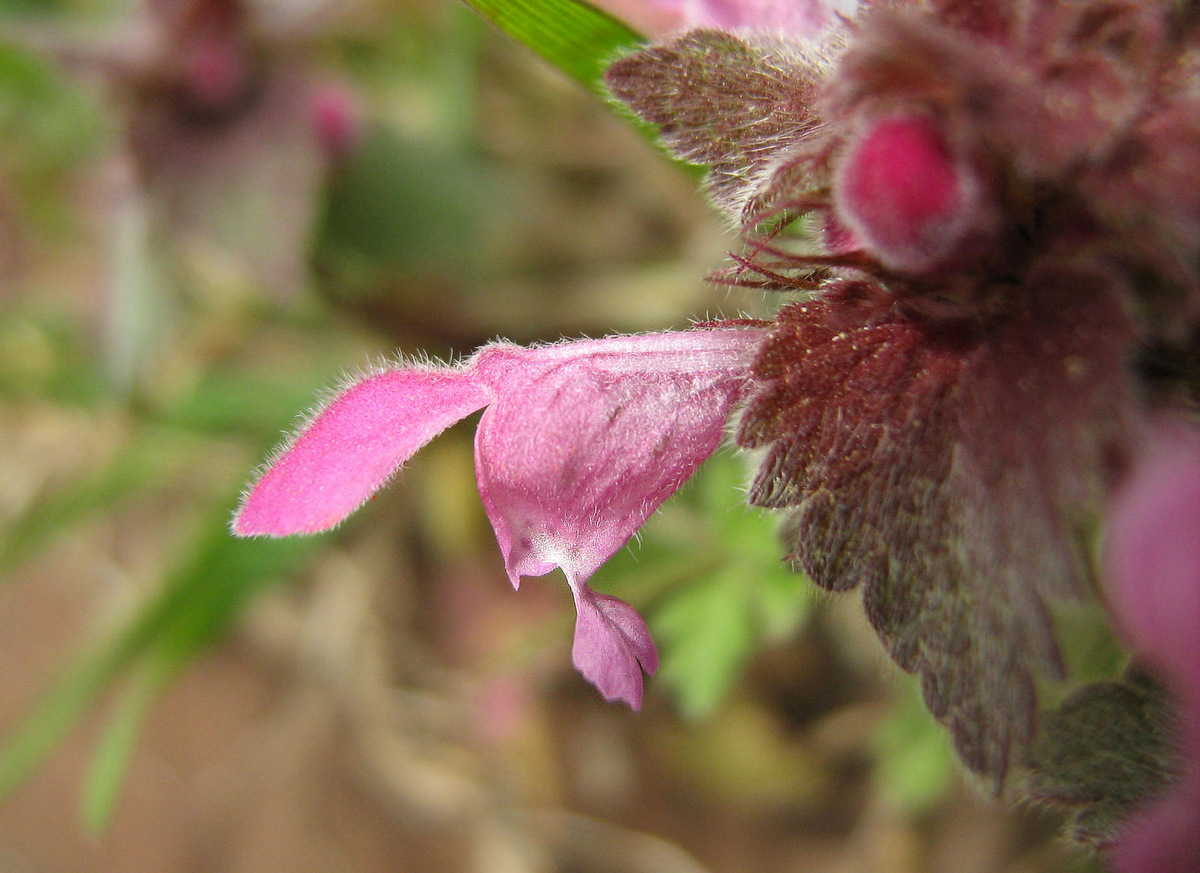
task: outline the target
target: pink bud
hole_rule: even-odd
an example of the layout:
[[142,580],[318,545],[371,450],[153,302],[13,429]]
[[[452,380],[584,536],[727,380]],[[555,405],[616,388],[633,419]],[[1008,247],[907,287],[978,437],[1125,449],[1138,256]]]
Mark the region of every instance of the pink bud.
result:
[[242,93],[249,75],[246,61],[238,45],[232,42],[210,39],[199,41],[193,46],[186,65],[185,81],[189,97],[202,108],[218,111],[236,102]]
[[976,193],[975,179],[954,158],[947,144],[930,120],[919,115],[881,118],[852,143],[836,174],[835,195],[840,218],[867,250],[888,267],[916,273],[934,265],[960,241],[967,227]]

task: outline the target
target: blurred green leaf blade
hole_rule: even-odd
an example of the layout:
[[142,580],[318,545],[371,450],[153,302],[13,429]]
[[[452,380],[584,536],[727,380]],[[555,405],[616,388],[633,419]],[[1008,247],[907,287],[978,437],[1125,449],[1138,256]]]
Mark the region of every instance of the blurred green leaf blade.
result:
[[[52,751],[102,694],[123,678],[126,671],[140,664],[152,668],[148,691],[157,692],[200,651],[227,630],[247,600],[268,583],[292,575],[321,542],[315,539],[236,540],[227,532],[230,500],[222,500],[196,535],[189,550],[168,576],[162,590],[109,638],[84,651],[42,699],[0,751],[0,800],[21,784]],[[105,822],[141,721],[138,709],[149,704],[133,694],[128,712],[119,712],[101,751],[110,757],[96,762],[85,810],[89,823]]]
[[152,707],[167,684],[177,673],[176,665],[167,659],[155,658],[143,669],[134,675],[124,688],[95,751],[83,790],[82,817],[86,830],[94,836],[102,835],[109,823],[142,729]]
[[112,511],[119,504],[133,498],[189,461],[192,446],[174,434],[150,428],[132,440],[113,459],[94,474],[71,483],[16,519],[0,532],[0,580],[11,578],[6,572],[63,536],[68,535],[89,516],[101,511]]
[[898,680],[903,688],[894,707],[877,728],[872,739],[872,747],[877,757],[878,783],[888,799],[896,808],[918,814],[933,807],[943,798],[956,771],[955,758],[946,734],[929,714],[914,679],[906,676]]
[[589,4],[573,0],[465,0],[473,7],[505,32],[535,52],[564,73],[597,93],[604,94],[603,71],[619,52],[637,47],[645,40],[625,24]]

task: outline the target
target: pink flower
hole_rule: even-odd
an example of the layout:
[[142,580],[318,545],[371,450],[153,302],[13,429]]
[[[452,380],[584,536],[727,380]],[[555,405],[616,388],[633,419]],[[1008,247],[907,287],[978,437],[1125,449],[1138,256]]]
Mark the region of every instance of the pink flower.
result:
[[[1193,873],[1200,868],[1200,764],[1193,758],[1186,762],[1186,770],[1177,785],[1166,795],[1133,819],[1121,834],[1110,855],[1111,864],[1118,873]],[[1193,729],[1192,743],[1198,739]]]
[[561,567],[572,590],[577,610],[573,655],[574,666],[609,699],[621,699],[638,709],[642,698],[642,671],[654,673],[658,655],[643,620],[629,604],[593,591],[586,582],[719,445],[730,410],[742,394],[753,352],[763,335],[758,329],[725,328],[618,337],[525,348],[505,343],[490,344],[459,366],[409,364],[370,374],[342,391],[275,457],[246,496],[233,524],[235,534],[279,536],[322,531],[335,526],[384,484],[423,445],[459,419],[486,407],[476,434],[477,483],[514,588],[523,576],[539,576]]
[[716,28],[737,32],[765,31],[800,36],[813,33],[835,22],[838,14],[850,16],[858,5],[857,0],[601,0],[595,4],[653,38],[694,28]]
[[1149,439],[1149,446],[1116,499],[1111,514],[1105,555],[1110,577],[1108,596],[1119,627],[1132,648],[1169,684],[1200,709],[1200,431],[1174,422],[1159,426]]
[[310,112],[314,131],[323,155],[330,165],[337,166],[346,164],[361,145],[365,132],[363,109],[355,92],[350,88],[339,84],[325,83],[314,88],[311,98]]
[[[876,1],[819,47],[793,30],[761,35],[702,28],[618,59],[605,72],[611,94],[660,131],[663,144],[679,158],[707,168],[707,192],[747,243],[718,282],[801,295],[782,306],[755,362],[736,442],[759,453],[763,464],[747,495],[751,503],[784,511],[789,560],[829,591],[861,590],[867,615],[894,661],[920,678],[926,705],[950,730],[962,761],[1001,791],[1010,766],[1038,736],[1038,679],[1066,674],[1052,604],[1085,600],[1093,591],[1085,519],[1100,518],[1152,411],[1146,401],[1197,388],[1189,378],[1200,309],[1198,215],[1183,168],[1196,175],[1197,101],[1174,77],[1200,38],[1196,20],[1169,3],[974,0]],[[1133,365],[1165,357],[1167,377]],[[1142,381],[1170,380],[1169,390]]]
[[1175,423],[1159,427],[1150,439],[1150,447],[1113,506],[1105,557],[1109,573],[1109,601],[1118,626],[1135,653],[1168,685],[1178,703],[1178,747],[1182,760],[1182,776],[1167,794],[1136,815],[1123,831],[1112,854],[1113,865],[1122,873],[1188,873],[1200,869],[1200,431]]
[[677,8],[686,27],[713,27],[730,31],[776,30],[795,35],[806,34],[832,23],[837,13],[851,14],[858,3],[853,0],[675,0],[664,3]]

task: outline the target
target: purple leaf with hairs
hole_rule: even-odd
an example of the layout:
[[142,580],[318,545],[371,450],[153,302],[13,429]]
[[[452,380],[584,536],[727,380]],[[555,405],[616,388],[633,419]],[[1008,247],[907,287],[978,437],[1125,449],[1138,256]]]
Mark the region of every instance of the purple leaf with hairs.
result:
[[716,205],[732,219],[740,221],[775,170],[806,139],[815,135],[820,122],[815,109],[818,81],[822,71],[822,57],[806,55],[798,46],[781,42],[759,45],[718,30],[696,30],[671,41],[622,58],[609,67],[605,79],[612,93],[646,121],[658,127],[664,144],[683,160],[708,167],[708,189]]
[[1088,587],[1082,530],[1087,512],[1104,494],[1109,458],[1126,441],[1132,388],[1124,372],[1131,327],[1122,312],[1118,290],[1103,274],[1048,266],[1028,278],[1020,308],[1001,326],[984,330],[965,322],[934,324],[906,318],[877,287],[852,283],[783,310],[752,371],[755,386],[737,436],[741,446],[767,450],[749,497],[754,504],[789,509],[790,558],[818,584],[830,590],[862,589],[868,616],[897,663],[920,676],[928,708],[949,726],[963,762],[1001,786],[1012,745],[1024,746],[1034,733],[1036,705],[1034,676],[1062,669],[1045,600],[1080,597]]

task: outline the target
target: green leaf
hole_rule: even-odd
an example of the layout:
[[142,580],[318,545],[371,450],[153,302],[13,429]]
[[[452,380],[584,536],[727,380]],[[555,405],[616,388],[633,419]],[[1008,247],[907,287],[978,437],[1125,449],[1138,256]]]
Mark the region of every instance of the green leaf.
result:
[[[19,305],[6,309],[0,324],[0,397],[93,408],[112,401],[111,389],[89,351],[92,341],[82,327],[59,316],[22,311]],[[4,132],[0,128],[0,141],[4,141]],[[0,104],[5,99],[0,92]],[[42,194],[43,199],[54,199]]]
[[[46,58],[29,49],[17,46],[20,31],[8,21],[0,29],[0,141],[5,143],[2,159],[7,183],[17,189],[20,218],[33,221],[40,230],[68,227],[76,211],[65,207],[72,199],[68,196],[47,196],[47,190],[64,181],[64,173],[76,167],[105,143],[111,125],[92,95]],[[0,17],[12,10],[0,9]]]
[[340,274],[347,272],[347,264],[416,274],[445,271],[450,264],[455,274],[470,272],[479,251],[475,239],[485,214],[503,199],[494,178],[487,174],[475,155],[463,148],[449,148],[443,142],[424,143],[406,139],[397,132],[381,124],[367,131],[353,157],[331,178],[321,219],[317,249],[323,265],[333,265]]
[[506,33],[525,45],[560,70],[598,94],[607,95],[602,78],[609,63],[621,52],[635,48],[645,41],[642,37],[622,22],[586,3],[575,0],[465,0],[472,6]]
[[159,657],[134,675],[127,684],[111,719],[99,742],[85,783],[82,805],[82,818],[86,829],[94,837],[102,836],[110,820],[135,747],[148,714],[165,686],[178,672],[178,664]]
[[756,598],[757,615],[764,637],[771,642],[783,639],[794,633],[811,611],[816,595],[816,589],[808,578],[801,573],[789,570],[778,560],[774,564],[762,566],[758,579]]
[[882,722],[872,738],[872,746],[878,758],[876,777],[885,795],[894,806],[914,816],[935,806],[944,797],[955,771],[954,756],[947,736],[925,707],[915,680],[906,676],[898,679],[908,686],[887,718]]
[[757,641],[752,614],[743,591],[745,583],[735,574],[726,572],[698,581],[678,592],[653,614],[654,631],[663,648],[660,678],[672,687],[685,717],[696,718],[708,716],[725,697]]
[[283,373],[269,377],[259,374],[249,376],[238,372],[212,368],[197,381],[192,391],[179,400],[154,411],[157,417],[177,434],[198,437],[234,435],[252,437],[254,441],[276,440],[296,423],[298,411],[313,406],[313,400],[331,379],[328,375],[314,367],[314,373]]

